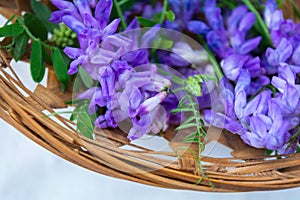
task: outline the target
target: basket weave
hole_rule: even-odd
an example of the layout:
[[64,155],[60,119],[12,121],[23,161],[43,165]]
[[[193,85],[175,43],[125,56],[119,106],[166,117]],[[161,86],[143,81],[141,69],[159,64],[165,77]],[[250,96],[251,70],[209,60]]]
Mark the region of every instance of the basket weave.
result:
[[[223,192],[233,192],[267,190],[275,190],[296,187],[300,186],[300,154],[296,154],[281,156],[279,160],[275,157],[264,157],[264,150],[257,150],[246,145],[235,135],[225,132],[219,137],[212,131],[209,140],[217,139],[222,144],[232,149],[232,158],[218,158],[203,156],[202,160],[206,174],[216,189],[212,189],[206,177],[200,184],[195,184],[200,178],[198,167],[193,158],[187,152],[178,158],[175,152],[162,152],[148,149],[144,147],[132,144],[127,140],[125,135],[120,131],[114,130],[95,131],[97,140],[91,140],[79,135],[73,127],[73,123],[59,115],[55,116],[56,120],[43,117],[45,109],[53,114],[53,108],[65,108],[64,100],[70,99],[70,93],[61,93],[51,66],[49,67],[47,88],[39,84],[33,92],[25,87],[10,66],[11,56],[0,50],[0,117],[35,142],[59,156],[73,163],[88,169],[105,175],[158,187],[188,190]],[[174,131],[170,129],[166,134],[165,138],[172,140]],[[169,144],[173,149],[180,144],[173,141]],[[136,150],[124,150],[124,144]],[[23,7],[19,7],[12,12],[18,13]],[[178,160],[171,163],[170,160]]]

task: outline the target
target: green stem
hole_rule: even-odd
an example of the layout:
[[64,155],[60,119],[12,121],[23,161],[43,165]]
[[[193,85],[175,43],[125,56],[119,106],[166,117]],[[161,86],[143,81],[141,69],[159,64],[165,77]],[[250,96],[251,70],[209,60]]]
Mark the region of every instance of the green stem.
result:
[[172,93],[176,93],[182,91],[184,91],[186,89],[183,87],[179,88],[177,88],[171,91]]
[[116,1],[118,0],[113,0],[114,4],[115,7],[119,17],[120,17],[122,26],[124,30],[127,28],[127,25],[124,18],[123,13],[121,9],[120,4]]
[[271,90],[273,95],[274,96],[275,96],[277,91],[276,90],[276,89],[273,85],[269,84],[267,85],[265,85],[252,96],[248,99],[248,103],[249,102],[252,100],[258,95],[267,89]]
[[206,42],[203,37],[199,35],[198,37],[200,40],[204,49],[207,51],[207,54],[212,65],[217,76],[219,82],[224,76],[221,68],[219,65],[217,60],[216,59],[216,58],[208,46]]
[[119,6],[121,6],[125,4],[131,0],[122,0],[118,2]]
[[198,155],[196,160],[199,166],[200,174],[201,172],[201,177],[197,182],[196,184],[200,184],[203,180],[204,178],[208,178],[207,179],[212,188],[215,188],[213,184],[209,179],[207,175],[205,174],[201,160],[201,153],[204,148],[203,147],[205,146],[201,140],[201,139],[206,137],[207,136],[207,132],[205,128],[204,130],[204,125],[203,120],[200,119],[198,110],[200,110],[194,106],[199,104],[194,104],[195,102],[193,98],[190,94],[187,94],[187,96],[188,100],[192,103],[190,105],[192,106],[194,117],[195,115],[195,120],[196,124],[198,124],[196,128],[197,128],[198,146]]
[[165,18],[165,14],[168,7],[168,0],[164,0],[164,4],[161,16],[160,17],[159,23],[162,24]]
[[249,0],[242,0],[245,5],[249,8],[249,10],[255,14],[257,20],[258,30],[260,32],[262,32],[262,35],[268,44],[268,46],[272,47],[273,46],[272,43],[270,36],[270,33],[268,28],[261,16],[259,12],[257,10]]
[[[201,125],[202,126],[204,126],[205,125],[201,123],[201,120],[200,120],[198,111],[199,109],[195,107],[195,102],[191,95],[189,94],[187,94],[188,100],[190,101],[194,116],[195,116],[195,120],[197,125],[197,136],[199,141],[198,142],[198,157],[199,161],[201,160],[202,145],[203,145],[201,141],[201,138],[206,136],[206,133],[202,133]],[[202,165],[199,166],[202,168]],[[198,162],[200,163],[202,162],[200,162]]]
[[171,74],[168,72],[162,69],[158,69],[158,72],[163,75],[170,76],[172,77],[172,81],[177,84],[182,85],[186,84],[185,83],[185,81],[181,78],[175,75]]
[[43,46],[46,48],[51,49],[49,50],[53,50],[56,48],[54,47],[49,45],[41,41],[40,40],[40,39],[35,37],[30,31],[24,23],[24,22],[19,16],[18,19],[17,19],[20,24],[22,24],[22,25],[24,29],[27,34],[32,40],[39,41],[42,45]]

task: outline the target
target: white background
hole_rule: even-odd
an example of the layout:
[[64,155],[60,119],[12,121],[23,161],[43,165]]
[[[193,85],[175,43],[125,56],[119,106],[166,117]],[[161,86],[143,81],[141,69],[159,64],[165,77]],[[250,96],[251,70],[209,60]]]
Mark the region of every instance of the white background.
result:
[[[281,200],[286,198],[291,199],[299,199],[300,188],[270,192],[258,192],[230,194],[216,193],[208,193],[188,191],[181,191],[157,188],[130,182],[104,176],[87,170],[70,163],[56,156],[34,143],[0,119],[0,200],[80,200],[84,199],[89,200],[98,200],[102,199],[109,200],[115,200],[119,199],[124,200],[147,200],[174,199],[178,200],[183,199],[202,199],[209,200],[221,198],[231,200],[240,199],[238,200],[248,199]],[[13,64],[25,83],[32,87],[35,85],[30,82],[30,75],[28,71],[28,66],[21,63],[17,65]],[[4,24],[4,19],[0,17],[0,24]]]

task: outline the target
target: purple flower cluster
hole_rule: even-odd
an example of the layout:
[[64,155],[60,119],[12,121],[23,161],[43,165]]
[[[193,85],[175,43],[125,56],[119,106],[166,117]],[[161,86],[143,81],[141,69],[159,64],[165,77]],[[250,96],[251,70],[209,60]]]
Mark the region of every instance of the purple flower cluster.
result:
[[211,50],[212,50],[221,58],[226,58],[230,55],[235,54],[246,55],[256,48],[259,44],[261,40],[260,36],[247,40],[247,34],[254,24],[255,22],[255,15],[251,12],[248,11],[247,7],[243,5],[239,6],[233,10],[231,14],[226,21],[227,29],[225,29],[224,22],[223,18],[221,14],[221,9],[216,6],[216,0],[212,0],[210,1],[205,1],[204,12],[207,22],[207,24],[201,21],[190,21],[188,24],[188,29],[195,34],[204,35]]
[[[207,123],[225,129],[240,136],[249,145],[258,148],[264,148],[284,153],[294,152],[299,141],[297,134],[300,121],[300,80],[298,74],[300,70],[300,25],[283,18],[282,11],[277,9],[276,0],[267,0],[264,15],[264,20],[269,30],[272,46],[266,46],[259,50],[263,38],[253,31],[257,16],[244,5],[240,5],[231,11],[224,12],[217,5],[217,0],[169,0],[169,8],[176,14],[175,22],[164,20],[160,26],[174,30],[187,32],[198,35],[205,40],[211,51],[215,54],[224,75],[219,84],[219,88],[215,87],[212,92],[199,98],[199,108],[210,108],[204,111],[204,116]],[[200,54],[184,42],[176,42],[171,46],[172,52],[157,50],[155,58],[151,58],[149,51],[140,47],[149,48],[148,44],[139,46],[139,42],[146,44],[150,42],[157,34],[155,27],[151,29],[140,38],[134,36],[130,37],[116,33],[121,19],[115,19],[110,23],[110,15],[113,5],[112,0],[74,0],[74,4],[68,1],[58,0],[51,1],[59,10],[53,13],[50,20],[56,23],[64,23],[74,31],[78,36],[80,48],[66,47],[64,51],[73,60],[69,70],[69,74],[74,74],[78,72],[78,65],[82,66],[91,77],[99,83],[97,87],[91,88],[77,97],[90,100],[89,113],[94,114],[103,111],[94,124],[99,128],[117,127],[120,122],[129,119],[131,125],[128,137],[133,140],[151,132],[156,133],[166,129],[170,123],[180,123],[180,115],[171,115],[171,110],[177,108],[178,100],[174,94],[166,92],[172,83],[167,79],[158,74],[157,66],[149,63],[155,59],[174,68],[185,77],[211,70],[212,66],[199,70],[189,66],[195,64],[207,63],[199,57]],[[155,6],[150,5],[150,1],[137,2],[130,10],[125,12],[123,17],[128,21],[137,14],[149,19],[159,15],[163,8],[162,3],[158,1]],[[126,30],[139,28],[138,22],[134,18]],[[208,101],[207,96],[212,96]],[[290,140],[293,135],[293,141]]]
[[167,28],[179,31],[187,28],[187,24],[193,19],[195,15],[200,13],[201,3],[201,1],[197,0],[170,0],[168,1],[170,5],[170,6],[176,17],[174,22],[173,22],[166,20],[164,26]]
[[[221,108],[215,108],[205,111],[205,118],[207,122],[219,127],[224,128],[233,133],[240,135],[244,142],[256,148],[264,148],[272,150],[276,150],[280,153],[290,153],[295,151],[298,140],[294,140],[293,143],[289,143],[291,136],[296,133],[300,120],[300,104],[299,100],[300,94],[300,87],[297,75],[300,71],[299,59],[300,37],[299,24],[295,24],[290,20],[284,20],[282,16],[282,11],[276,9],[276,2],[272,0],[268,0],[265,15],[265,20],[270,30],[272,40],[274,47],[269,47],[264,55],[260,57],[251,57],[250,51],[255,49],[259,42],[260,38],[256,38],[246,41],[244,40],[246,33],[254,23],[255,19],[254,15],[248,12],[244,6],[237,7],[232,13],[228,19],[228,26],[223,35],[229,35],[231,44],[242,44],[237,48],[229,49],[225,40],[216,48],[212,47],[219,56],[223,58],[221,64],[225,77],[222,84],[218,102],[213,102],[212,106],[221,102]],[[221,21],[222,17],[219,14],[218,22],[214,20],[209,24],[224,31]],[[218,16],[218,8],[211,8],[212,12]],[[231,38],[232,33],[238,33]],[[207,37],[208,43],[211,41],[207,35]],[[232,82],[235,87],[231,86]]]
[[91,99],[89,106],[89,113],[93,114],[97,111],[99,107],[106,107],[107,109],[104,115],[100,115],[96,120],[95,125],[100,128],[105,128],[110,127],[114,128],[118,127],[118,123],[127,119],[131,119],[133,127],[130,130],[128,137],[132,140],[139,138],[148,132],[157,133],[168,128],[167,117],[167,113],[158,105],[167,97],[167,93],[163,90],[169,87],[171,83],[166,79],[157,74],[157,69],[155,65],[148,64],[140,67],[134,68],[129,65],[127,61],[121,60],[115,60],[110,66],[102,67],[99,71],[99,80],[101,87],[94,87],[79,95],[78,98],[83,99]]
[[[65,47],[64,52],[73,60],[70,66],[69,74],[73,74],[77,73],[80,64],[91,77],[99,82],[99,86],[91,88],[78,96],[79,99],[90,99],[89,110],[89,114],[95,114],[101,108],[105,110],[103,114],[99,116],[95,122],[95,125],[100,128],[105,128],[109,127],[116,128],[122,120],[129,119],[132,124],[128,136],[129,139],[134,140],[150,132],[157,133],[167,128],[170,115],[163,108],[161,104],[167,97],[166,89],[171,85],[170,81],[158,74],[156,65],[150,64],[148,59],[149,55],[147,50],[136,50],[137,39],[134,34],[131,38],[123,36],[119,34],[114,34],[117,30],[120,19],[116,19],[109,23],[110,14],[112,7],[112,0],[101,0],[97,1],[79,0],[74,0],[74,4],[68,1],[56,0],[51,1],[59,10],[54,12],[51,16],[50,21],[57,23],[63,22],[77,34],[81,48]],[[147,43],[156,31],[150,30],[148,34],[144,34],[142,39],[143,43]],[[133,20],[131,24],[128,26],[128,30],[138,28],[137,20]]]

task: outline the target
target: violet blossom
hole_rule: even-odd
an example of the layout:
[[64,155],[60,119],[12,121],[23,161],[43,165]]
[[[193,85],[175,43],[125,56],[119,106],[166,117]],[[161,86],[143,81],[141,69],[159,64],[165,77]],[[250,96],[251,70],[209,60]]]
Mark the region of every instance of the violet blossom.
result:
[[[83,93],[79,94],[77,98],[90,100],[88,113],[95,114],[104,108],[104,113],[100,114],[95,122],[96,127],[103,128],[111,127],[116,128],[121,121],[128,119],[132,122],[132,126],[127,137],[132,140],[139,138],[145,134],[152,132],[155,133],[166,130],[169,121],[167,113],[163,114],[159,108],[163,108],[160,104],[166,99],[168,95],[165,91],[171,84],[169,80],[164,78],[158,74],[156,65],[146,64],[149,63],[147,50],[135,50],[136,37],[126,37],[115,34],[120,20],[116,19],[109,23],[109,19],[112,6],[112,0],[101,0],[97,1],[79,0],[75,0],[74,4],[64,1],[57,1],[53,0],[53,4],[59,8],[59,11],[54,12],[50,20],[57,23],[63,22],[77,34],[80,44],[80,48],[66,47],[64,51],[69,57],[73,59],[69,70],[69,74],[77,73],[79,64],[83,67],[91,77],[99,82],[99,86],[89,89]],[[145,33],[142,39],[143,43],[149,43],[154,37],[155,29]],[[136,19],[129,26],[129,28],[137,28]]]
[[[279,151],[280,153],[295,152],[297,140],[291,145],[287,145],[291,137],[297,132],[296,128],[300,123],[300,87],[297,75],[300,71],[300,25],[283,18],[282,11],[278,10],[275,0],[267,0],[264,15],[265,23],[269,29],[273,46],[268,47],[262,56],[257,49],[262,39],[261,35],[253,37],[251,31],[256,21],[255,14],[249,11],[245,5],[238,6],[229,13],[223,17],[221,8],[218,9],[216,0],[205,1],[202,9],[201,2],[196,0],[190,1],[169,0],[170,7],[176,16],[174,23],[165,19],[161,26],[176,30],[187,30],[204,38],[219,62],[224,76],[218,87],[206,91],[204,96],[199,98],[200,108],[209,108],[203,112],[207,123],[239,135],[245,143],[253,147]],[[68,47],[63,51],[73,60],[70,66],[69,74],[76,74],[80,64],[94,80],[98,81],[99,85],[79,94],[77,98],[89,100],[89,114],[100,114],[95,122],[96,126],[100,128],[116,128],[121,121],[129,120],[131,126],[127,137],[132,140],[137,139],[148,133],[158,133],[166,130],[170,123],[180,123],[180,116],[171,114],[171,110],[176,108],[179,101],[175,95],[167,92],[171,84],[167,77],[163,77],[157,73],[157,65],[151,64],[149,49],[139,49],[140,45],[136,36],[123,36],[116,33],[121,19],[116,19],[110,22],[110,15],[113,4],[111,0],[74,0],[74,4],[68,1],[51,0],[58,9],[51,16],[51,21],[57,23],[63,22],[78,35],[80,48]],[[191,68],[191,64],[198,64],[205,61],[199,51],[193,49],[187,44],[183,42],[176,42],[172,48],[172,53],[164,51],[157,51],[157,56],[160,61],[171,66],[186,77],[209,70],[211,65],[200,70]],[[124,16],[128,21],[132,14],[144,12],[144,17],[148,18],[162,11],[162,4],[158,3],[156,7],[152,7],[146,2],[139,2]],[[156,36],[159,25],[155,25],[150,31],[146,32],[141,40],[141,47],[148,47]],[[140,28],[135,18],[126,30]],[[204,13],[206,21],[201,21],[197,14]],[[207,95],[211,97],[208,102]]]

